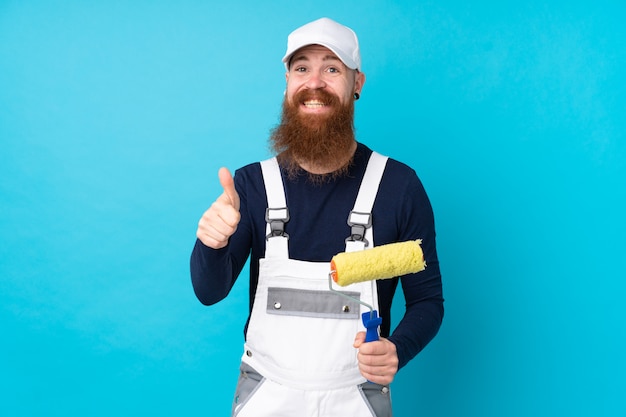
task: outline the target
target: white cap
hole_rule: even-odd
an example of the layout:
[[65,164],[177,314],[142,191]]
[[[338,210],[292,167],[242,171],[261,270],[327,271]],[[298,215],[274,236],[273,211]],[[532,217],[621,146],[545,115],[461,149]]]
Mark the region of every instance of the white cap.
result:
[[288,36],[287,49],[286,53],[282,60],[288,70],[289,68],[289,62],[293,53],[304,46],[317,44],[326,47],[334,53],[348,68],[360,70],[361,62],[358,39],[353,30],[334,21],[328,18],[322,18],[301,26],[295,30]]

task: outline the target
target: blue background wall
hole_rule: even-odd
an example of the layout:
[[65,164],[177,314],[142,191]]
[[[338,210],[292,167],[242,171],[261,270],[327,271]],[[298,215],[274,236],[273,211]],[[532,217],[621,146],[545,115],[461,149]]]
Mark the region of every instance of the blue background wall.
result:
[[[622,1],[554,2],[374,1],[260,2],[156,1],[0,1],[0,416],[228,415],[239,360],[246,309],[247,282],[240,280],[227,301],[207,309],[194,299],[187,265],[198,217],[220,192],[216,173],[220,165],[234,168],[267,156],[267,132],[277,121],[284,85],[281,59],[289,30],[325,14],[353,27],[360,35],[367,82],[357,109],[358,138],[377,150],[413,165],[425,184],[435,208],[447,309],[440,335],[396,378],[394,398],[397,416],[626,416],[626,324],[624,259],[626,227],[626,81],[626,7]],[[394,321],[402,310],[402,298],[397,297]]]

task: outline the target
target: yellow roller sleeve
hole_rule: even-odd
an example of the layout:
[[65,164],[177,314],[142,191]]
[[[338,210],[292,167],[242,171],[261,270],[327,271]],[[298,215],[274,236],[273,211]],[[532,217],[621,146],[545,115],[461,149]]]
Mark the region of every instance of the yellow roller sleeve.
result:
[[416,240],[383,245],[360,251],[339,253],[331,259],[331,274],[333,279],[338,285],[343,286],[358,282],[396,277],[410,273],[414,273],[424,270],[426,266],[421,245],[421,240]]

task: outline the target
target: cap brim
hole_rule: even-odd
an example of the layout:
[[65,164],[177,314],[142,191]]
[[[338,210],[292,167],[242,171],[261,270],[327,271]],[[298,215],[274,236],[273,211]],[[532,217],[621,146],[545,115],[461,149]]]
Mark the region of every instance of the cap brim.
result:
[[319,45],[323,46],[327,48],[337,56],[348,68],[353,69],[358,69],[357,63],[352,59],[339,52],[339,49],[335,47],[327,42],[320,41],[320,42],[309,43],[298,45],[292,48],[293,50],[288,51],[281,61],[285,64],[285,69],[289,70],[289,63],[292,57],[296,52],[304,47],[312,45]]

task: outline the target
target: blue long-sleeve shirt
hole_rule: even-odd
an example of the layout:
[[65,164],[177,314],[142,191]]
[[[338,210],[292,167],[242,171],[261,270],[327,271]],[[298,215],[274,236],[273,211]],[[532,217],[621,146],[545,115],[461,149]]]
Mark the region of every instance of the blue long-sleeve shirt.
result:
[[[404,164],[389,158],[372,211],[375,245],[421,239],[427,267],[425,271],[396,278],[377,281],[379,312],[382,319],[381,336],[386,337],[396,345],[400,368],[404,366],[429,343],[439,330],[443,316],[443,300],[441,279],[435,241],[434,217],[428,197],[414,170]],[[285,224],[285,231],[289,236],[289,258],[317,262],[328,262],[335,254],[345,251],[345,240],[351,233],[346,219],[353,207],[371,150],[359,142],[351,167],[347,175],[317,185],[307,180],[307,173],[303,172],[293,180],[282,174],[290,220]],[[267,201],[260,163],[254,163],[235,171],[235,186],[240,198],[241,222],[225,248],[214,250],[197,240],[191,255],[190,265],[193,288],[198,299],[205,305],[214,304],[227,296],[250,255],[250,312],[252,308],[258,277],[259,259],[264,257],[266,228],[265,213]],[[399,281],[406,303],[406,312],[397,327],[391,332],[391,305]]]

